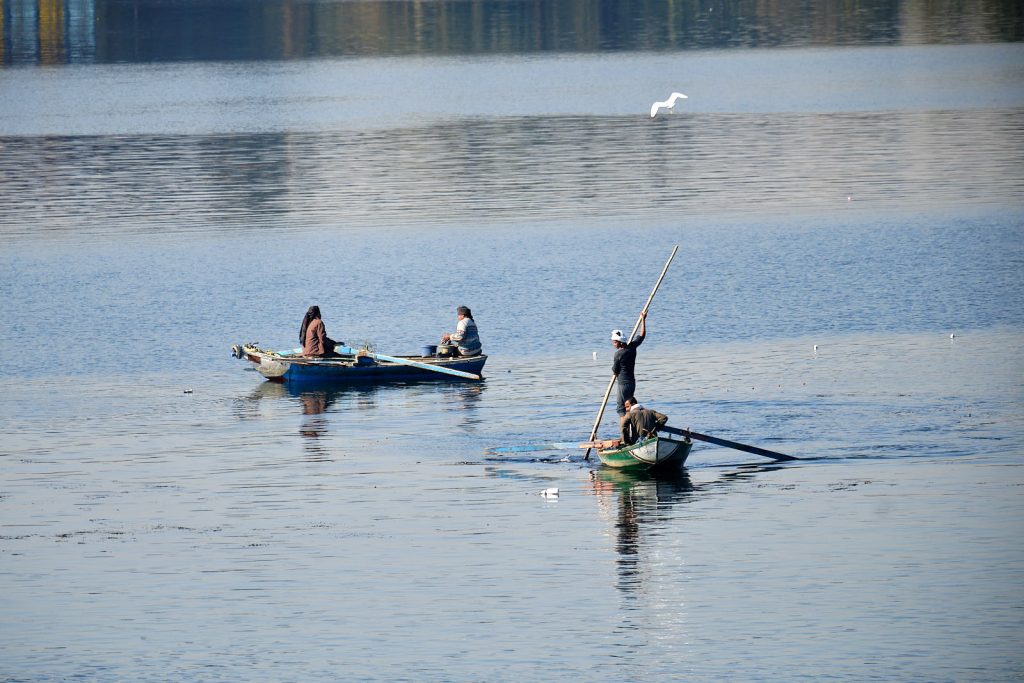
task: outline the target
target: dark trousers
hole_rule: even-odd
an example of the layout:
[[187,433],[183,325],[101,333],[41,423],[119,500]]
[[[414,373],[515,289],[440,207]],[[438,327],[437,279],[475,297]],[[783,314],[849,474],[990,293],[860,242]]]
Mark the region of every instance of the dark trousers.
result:
[[618,393],[617,400],[617,413],[620,417],[625,415],[626,411],[624,403],[625,399],[633,396],[635,389],[635,378],[631,377],[624,377],[620,376],[617,380]]

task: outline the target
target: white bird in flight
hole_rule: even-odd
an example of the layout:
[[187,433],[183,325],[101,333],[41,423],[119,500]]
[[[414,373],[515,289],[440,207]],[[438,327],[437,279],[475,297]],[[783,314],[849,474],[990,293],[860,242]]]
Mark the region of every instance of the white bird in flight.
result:
[[650,116],[653,118],[657,115],[658,109],[664,107],[668,109],[674,108],[675,104],[678,99],[688,99],[687,95],[677,92],[673,92],[667,101],[657,101],[652,104]]

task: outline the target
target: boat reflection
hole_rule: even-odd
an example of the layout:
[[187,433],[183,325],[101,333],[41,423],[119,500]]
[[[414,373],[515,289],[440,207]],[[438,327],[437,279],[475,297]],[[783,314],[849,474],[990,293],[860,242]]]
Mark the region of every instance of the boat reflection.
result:
[[263,400],[283,400],[297,403],[302,418],[298,428],[298,434],[302,438],[303,448],[307,458],[312,461],[325,461],[332,460],[324,444],[323,439],[329,432],[328,413],[337,402],[344,398],[350,409],[369,408],[374,406],[373,387],[350,387],[322,388],[299,390],[283,383],[263,382],[247,395],[247,401],[252,406]]
[[644,575],[641,553],[642,527],[663,523],[666,510],[679,503],[687,501],[697,490],[685,467],[677,468],[662,472],[631,472],[602,467],[591,472],[591,482],[603,516],[615,525],[617,559],[618,589],[624,592],[634,591],[642,587]]
[[337,392],[330,392],[326,390],[299,392],[297,397],[301,406],[301,411],[303,418],[299,428],[299,433],[303,438],[304,449],[310,459],[321,460],[329,460],[326,450],[319,440],[327,432],[328,422],[325,414],[330,407],[337,399]]
[[377,423],[390,424],[398,415],[435,409],[437,405],[455,419],[457,425],[470,431],[483,423],[478,409],[486,384],[419,382],[309,386],[298,387],[287,383],[263,382],[239,400],[235,414],[241,419],[258,419],[264,417],[260,406],[265,400],[278,401],[297,406],[301,419],[298,430],[309,458],[319,460],[330,460],[325,444],[332,428],[352,429],[352,419],[338,418],[356,412],[370,411],[377,414],[365,416],[363,431],[370,431],[381,428]]
[[483,382],[474,382],[472,383],[450,383],[443,386],[441,393],[447,400],[447,405],[458,410],[459,425],[469,431],[473,431],[485,422],[479,411],[480,403],[487,384]]

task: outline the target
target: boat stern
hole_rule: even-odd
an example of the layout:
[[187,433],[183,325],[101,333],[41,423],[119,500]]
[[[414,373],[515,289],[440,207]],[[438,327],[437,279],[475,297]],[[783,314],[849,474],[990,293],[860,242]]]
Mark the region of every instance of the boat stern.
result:
[[281,381],[292,365],[269,352],[260,349],[254,344],[232,345],[232,356],[248,361],[256,365],[256,370],[267,379]]

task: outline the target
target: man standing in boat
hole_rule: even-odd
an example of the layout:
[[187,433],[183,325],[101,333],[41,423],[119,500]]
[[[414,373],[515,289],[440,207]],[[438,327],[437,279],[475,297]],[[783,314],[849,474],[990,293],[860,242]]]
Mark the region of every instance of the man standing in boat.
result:
[[625,401],[627,411],[621,422],[621,430],[622,446],[630,445],[640,440],[656,435],[657,431],[666,425],[669,417],[659,412],[645,408],[638,403],[635,397],[630,396]]
[[482,347],[477,328],[470,309],[464,306],[459,306],[457,310],[458,324],[455,332],[444,334],[441,339],[442,344],[457,343],[458,355],[463,356],[474,356],[482,354]]
[[641,315],[641,322],[638,335],[631,341],[627,341],[621,330],[612,330],[611,341],[617,350],[614,355],[612,371],[617,380],[618,389],[617,412],[620,418],[626,415],[625,400],[633,395],[635,388],[635,382],[634,369],[636,357],[636,349],[644,340],[646,333],[646,310]]

